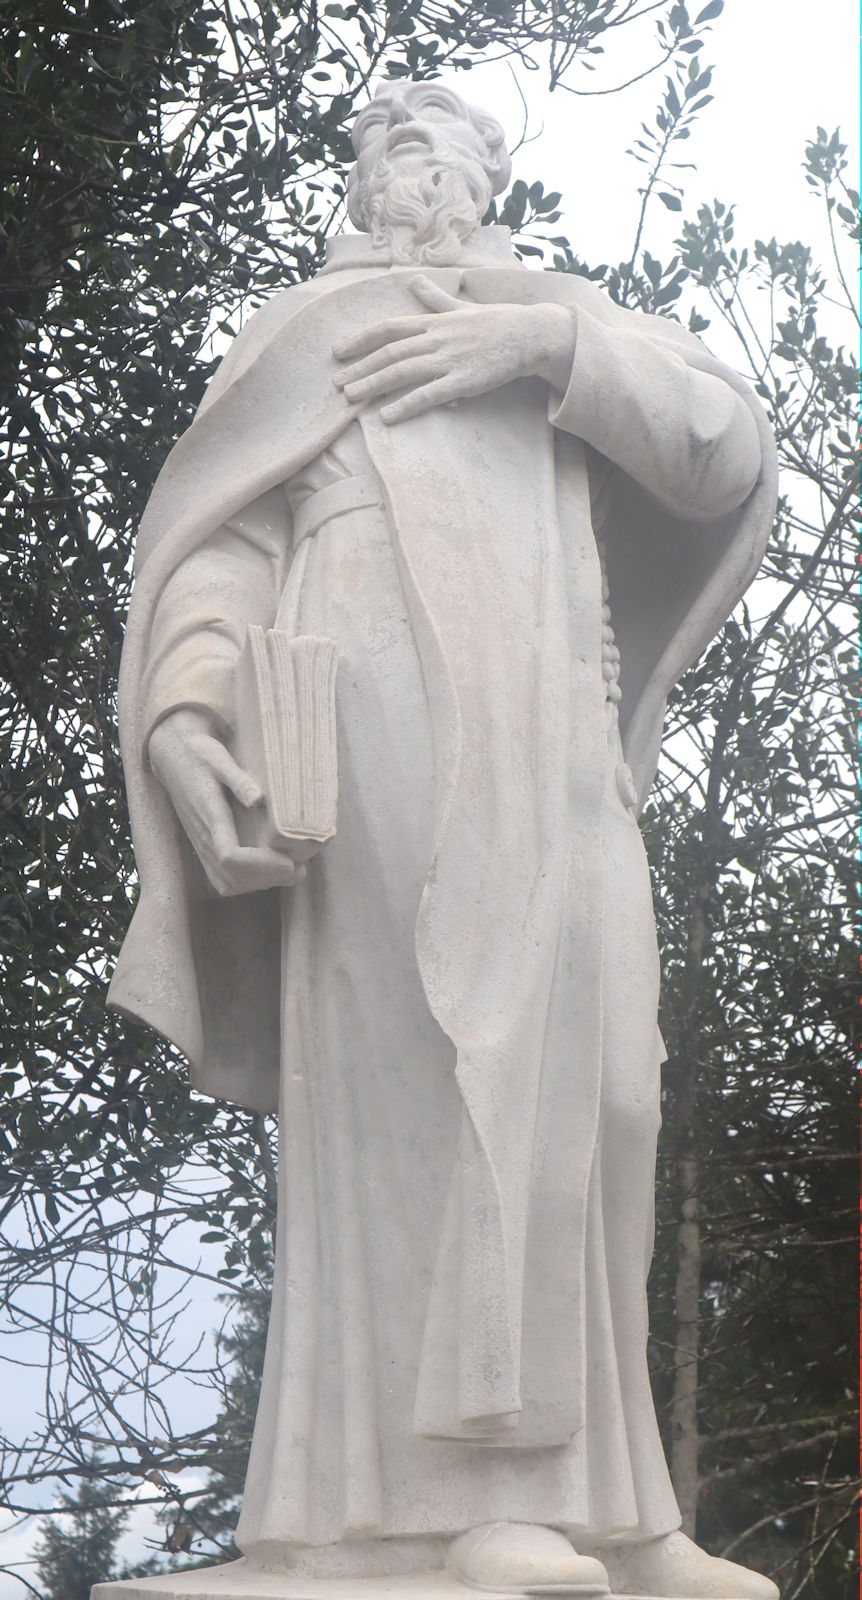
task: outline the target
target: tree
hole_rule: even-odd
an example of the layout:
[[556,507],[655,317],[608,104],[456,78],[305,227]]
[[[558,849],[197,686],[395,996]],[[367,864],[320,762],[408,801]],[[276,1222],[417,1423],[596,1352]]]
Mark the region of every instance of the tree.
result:
[[[855,1264],[855,955],[851,933],[855,711],[853,518],[859,482],[854,446],[859,312],[850,288],[849,258],[859,241],[859,194],[847,184],[846,146],[820,127],[804,152],[804,174],[828,218],[833,258],[825,270],[801,242],[736,245],[733,206],[717,200],[683,223],[675,254],[664,264],[643,247],[650,205],[683,210],[672,158],[706,99],[711,79],[695,59],[668,79],[652,126],[644,126],[632,152],[645,171],[630,255],[615,266],[590,267],[558,236],[537,247],[557,270],[584,271],[624,305],[683,318],[747,375],[769,410],[779,445],[782,495],[763,574],[714,643],[672,695],[657,784],[642,820],[652,861],[664,977],[662,1027],[667,1042],[651,1357],[673,1478],[687,1530],[712,1548],[774,1573],[789,1600],[849,1596],[855,1580],[852,1535],[859,1485],[849,1361],[855,1345],[855,1308],[849,1292]],[[522,185],[508,198],[502,219],[517,224],[536,197]]]
[[225,1378],[217,1430],[224,1446],[217,1470],[212,1473],[207,1493],[194,1503],[193,1517],[196,1537],[216,1548],[221,1559],[239,1554],[231,1540],[239,1515],[263,1369],[270,1300],[269,1292],[257,1287],[243,1298],[243,1309],[232,1330],[223,1337],[221,1351],[225,1364]]
[[[44,1587],[45,1600],[89,1600],[92,1584],[108,1581],[117,1575],[115,1562],[117,1543],[128,1521],[127,1512],[111,1507],[104,1488],[96,1479],[84,1479],[79,1483],[76,1495],[62,1494],[58,1506],[59,1516],[43,1523],[35,1550],[37,1576]],[[98,1466],[98,1458],[92,1458],[91,1465]]]
[[[852,514],[858,479],[852,441],[858,363],[826,330],[843,324],[848,342],[857,338],[858,312],[846,289],[845,253],[858,239],[858,195],[846,186],[845,148],[820,128],[805,152],[805,170],[831,221],[834,252],[830,278],[801,244],[759,240],[747,249],[735,246],[732,207],[703,205],[680,239],[680,261],[709,313],[725,319],[744,365],[771,410],[782,459],[782,501],[764,577],[713,651],[689,674],[673,709],[668,764],[652,810],[653,846],[663,859],[667,1026],[669,1135],[665,1147],[681,1217],[674,1290],[676,1331],[671,1420],[677,1478],[690,1520],[699,1505],[709,1540],[779,1574],[787,1597],[850,1594],[857,1474],[847,1364],[855,1339],[847,1286],[853,1277],[853,1108],[850,806],[853,773]],[[675,765],[693,740],[698,755]]]
[[[213,369],[215,343],[276,289],[313,272],[343,205],[344,125],[372,75],[432,74],[498,54],[542,65],[565,94],[650,4],[621,0],[451,6],[168,0],[22,0],[0,12],[0,108],[6,181],[0,278],[4,627],[0,640],[5,790],[0,933],[6,999],[0,1208],[9,1236],[0,1258],[8,1360],[35,1346],[51,1373],[44,1423],[30,1439],[2,1441],[0,1477],[14,1508],[44,1511],[41,1488],[57,1476],[107,1484],[120,1504],[142,1485],[164,1510],[170,1554],[226,1547],[248,1434],[257,1357],[239,1353],[246,1332],[258,1353],[274,1219],[273,1128],[261,1117],[193,1097],[182,1062],[144,1031],[104,1015],[103,990],[135,897],[112,704],[134,529],[161,461],[190,418]],[[689,12],[667,0],[646,69],[668,66],[655,119],[634,144],[644,181],[625,262],[590,266],[549,229],[559,221],[559,197],[518,182],[498,206],[521,248],[560,270],[587,272],[624,303],[683,317],[710,337],[726,329],[777,422],[787,485],[766,579],[674,696],[665,764],[645,824],[657,873],[669,1052],[654,1299],[654,1367],[679,1493],[708,1543],[784,1571],[788,1600],[848,1594],[847,1398],[823,1341],[843,1342],[849,1300],[836,1261],[845,1253],[848,1077],[839,1042],[848,1013],[843,819],[847,789],[845,607],[853,364],[821,331],[833,292],[802,246],[764,242],[737,254],[728,205],[701,206],[665,264],[647,249],[655,207],[683,213],[677,160],[712,87],[700,51],[721,0]],[[813,140],[808,171],[835,225],[851,227],[839,140]],[[201,1293],[228,1292],[223,1333],[214,1350],[187,1309]],[[176,1421],[177,1374],[212,1397],[193,1427]],[[178,1481],[189,1466],[215,1486],[186,1494]]]
[[[11,1504],[42,1511],[40,1488],[59,1471],[87,1478],[86,1438],[102,1441],[105,1472],[133,1483],[176,1462],[206,1470],[222,1460],[214,1414],[199,1430],[174,1426],[169,1395],[174,1376],[212,1382],[212,1350],[183,1340],[191,1291],[260,1282],[274,1214],[272,1131],[261,1118],[191,1096],[182,1063],[144,1031],[104,1015],[104,987],[136,893],[112,706],[134,529],[162,460],[191,417],[214,366],[214,340],[276,288],[311,273],[342,207],[347,121],[373,75],[427,75],[499,54],[528,65],[540,59],[562,91],[571,72],[595,68],[617,32],[656,10],[651,0],[575,0],[527,9],[495,0],[469,7],[295,4],[293,0],[143,0],[27,0],[0,10],[0,103],[5,181],[0,279],[4,622],[0,651],[5,792],[0,941],[4,962],[3,1169],[0,1208],[9,1235],[1,1263],[9,1361],[24,1339],[52,1371],[45,1422],[27,1442],[4,1440],[0,1473]],[[698,49],[710,27],[667,0],[651,66]]]
[[[852,444],[859,366],[848,347],[859,335],[845,258],[858,242],[859,195],[846,185],[846,147],[821,127],[805,151],[805,175],[829,217],[834,256],[827,273],[801,243],[735,245],[733,208],[716,200],[683,225],[677,254],[664,266],[645,252],[606,276],[613,293],[648,309],[688,306],[690,325],[735,343],[738,362],[770,409],[779,445],[783,497],[763,575],[711,649],[687,675],[673,697],[661,773],[644,821],[654,865],[665,979],[662,1022],[668,1044],[653,1345],[656,1384],[664,1399],[674,1481],[688,1527],[715,1549],[772,1571],[788,1598],[849,1595],[854,1581],[852,1535],[858,1486],[848,1362],[855,1338],[850,1295],[855,1253],[853,954],[850,927],[854,706],[851,594],[856,575],[851,526],[859,477]],[[656,166],[684,99],[667,96],[653,147]]]

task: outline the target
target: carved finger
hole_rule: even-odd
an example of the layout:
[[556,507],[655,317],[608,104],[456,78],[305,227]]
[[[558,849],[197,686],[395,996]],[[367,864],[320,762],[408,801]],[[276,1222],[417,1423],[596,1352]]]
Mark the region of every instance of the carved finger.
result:
[[362,360],[356,361],[333,379],[336,387],[344,387],[381,370],[391,363],[430,352],[429,335],[421,335],[416,337],[387,344]]
[[306,870],[304,865],[295,863],[289,855],[280,851],[263,847],[245,847],[237,845],[220,858],[218,865],[219,876],[227,886],[218,892],[229,895],[252,892],[269,888],[293,887],[305,877]]
[[217,850],[214,842],[217,837],[223,850],[237,843],[236,829],[230,802],[219,780],[211,773],[205,771],[190,791],[187,787],[171,790],[171,797],[177,816],[194,851],[212,881],[211,867],[216,866]]
[[464,303],[444,290],[432,280],[422,273],[411,281],[410,286],[411,292],[425,305],[434,312],[441,312],[462,311],[466,308]]
[[426,331],[428,326],[428,318],[423,316],[409,316],[386,321],[332,347],[332,354],[339,360],[352,360],[368,354],[383,344],[416,336]]
[[210,867],[212,863],[212,855],[209,831],[196,810],[183,803],[182,798],[178,797],[173,801],[176,813],[187,839],[194,853],[212,882]]
[[421,414],[439,405],[448,403],[463,396],[468,392],[450,377],[446,376],[425,384],[400,399],[381,408],[380,417],[386,424],[393,424]]
[[209,829],[203,828],[200,846],[196,845],[196,851],[209,881],[219,895],[224,896],[237,892],[232,886],[230,876],[224,864],[239,847],[235,821],[229,805],[225,800],[223,809],[219,808]]
[[263,800],[263,792],[252,776],[239,765],[220,741],[214,739],[209,741],[206,756],[208,764],[219,779],[231,792],[242,806],[248,808],[258,804]]
[[231,853],[226,865],[229,870],[262,878],[270,878],[274,873],[281,882],[290,883],[302,880],[306,874],[305,864],[295,862],[288,852],[266,847],[238,846]]
[[429,355],[388,365],[385,369],[345,388],[345,396],[351,403],[362,402],[412,384],[425,383],[439,376],[444,363],[441,358]]

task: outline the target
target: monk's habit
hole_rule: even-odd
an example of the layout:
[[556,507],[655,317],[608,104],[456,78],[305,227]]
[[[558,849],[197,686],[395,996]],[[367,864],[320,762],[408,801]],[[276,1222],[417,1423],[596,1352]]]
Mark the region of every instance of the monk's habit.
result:
[[[121,679],[121,735],[142,895],[111,986],[110,1003],[156,1028],[186,1053],[198,1089],[281,1117],[276,1277],[265,1374],[239,1539],[243,1549],[451,1532],[493,1520],[536,1521],[603,1536],[655,1536],[678,1525],[648,1385],[645,1304],[659,1107],[658,961],[648,875],[635,813],[653,778],[668,691],[724,622],[759,566],[776,499],[770,430],[751,391],[676,323],[619,309],[582,276],[528,271],[513,262],[504,230],[485,229],[471,262],[426,274],[466,302],[556,303],[576,322],[576,355],[565,395],[531,378],[387,428],[374,405],[358,411],[333,385],[332,348],[353,333],[417,311],[409,269],[393,268],[361,239],[338,240],[323,274],[284,293],[253,318],[220,367],[194,423],[167,460],[144,518]],[[221,899],[211,894],[146,756],[151,729],[177,705],[204,707],[227,739],[235,716],[233,668],[249,622],[337,641],[338,828],[297,889]],[[531,1472],[511,1470],[517,1452],[529,1452]]]

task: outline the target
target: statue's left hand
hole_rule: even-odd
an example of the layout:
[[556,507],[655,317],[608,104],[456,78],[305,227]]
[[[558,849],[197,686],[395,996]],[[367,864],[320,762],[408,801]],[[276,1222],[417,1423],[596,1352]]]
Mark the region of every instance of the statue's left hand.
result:
[[550,304],[477,304],[456,299],[422,274],[411,283],[412,292],[427,309],[425,314],[388,320],[334,348],[333,355],[350,363],[334,380],[351,403],[362,404],[397,390],[409,391],[380,408],[382,421],[392,424],[461,398],[478,395],[524,376],[541,376],[562,395],[567,387],[574,357],[575,322],[566,308]]
[[207,713],[193,708],[178,707],[154,727],[148,743],[151,769],[168,793],[179,820],[212,888],[221,896],[236,896],[276,887],[292,887],[305,877],[305,867],[280,850],[240,845],[229,793],[245,808],[261,803],[263,795],[254,779],[238,765],[220,739],[214,736]]

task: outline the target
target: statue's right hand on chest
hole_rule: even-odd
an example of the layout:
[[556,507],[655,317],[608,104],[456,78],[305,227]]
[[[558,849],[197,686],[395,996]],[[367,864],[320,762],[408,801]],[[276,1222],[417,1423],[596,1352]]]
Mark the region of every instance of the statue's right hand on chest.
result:
[[152,770],[169,795],[177,815],[212,887],[219,896],[233,896],[275,887],[292,887],[305,876],[305,866],[294,861],[285,850],[240,844],[231,795],[242,808],[261,806],[264,797],[256,780],[237,763],[225,745],[213,732],[212,720],[205,712],[191,708],[179,708],[166,715],[150,733],[149,757]]

